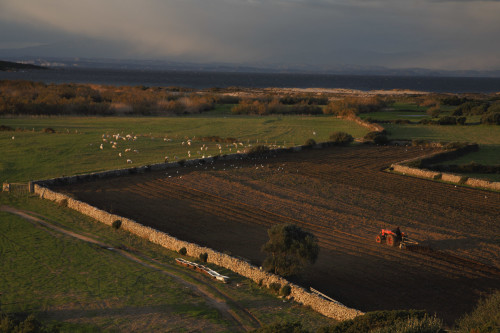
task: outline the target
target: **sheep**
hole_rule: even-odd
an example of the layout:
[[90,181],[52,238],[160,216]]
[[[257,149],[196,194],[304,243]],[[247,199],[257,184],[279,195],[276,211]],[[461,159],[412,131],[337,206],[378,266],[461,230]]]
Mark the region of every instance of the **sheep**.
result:
[[129,148],[125,149],[125,152],[130,152],[131,150],[132,149]]
[[134,153],[139,153],[139,151],[138,150],[134,150]]
[[132,160],[131,159],[127,159],[126,163],[128,164],[132,164]]
[[120,158],[121,156],[122,158],[122,153],[121,152],[118,154]]
[[100,149],[103,150],[103,144],[100,144]]

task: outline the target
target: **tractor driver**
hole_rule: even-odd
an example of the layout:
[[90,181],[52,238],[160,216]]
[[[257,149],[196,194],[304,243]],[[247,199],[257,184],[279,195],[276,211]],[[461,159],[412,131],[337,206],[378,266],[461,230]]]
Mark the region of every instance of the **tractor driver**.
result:
[[402,234],[398,225],[396,228],[392,230],[395,234],[398,240],[401,240],[402,238]]

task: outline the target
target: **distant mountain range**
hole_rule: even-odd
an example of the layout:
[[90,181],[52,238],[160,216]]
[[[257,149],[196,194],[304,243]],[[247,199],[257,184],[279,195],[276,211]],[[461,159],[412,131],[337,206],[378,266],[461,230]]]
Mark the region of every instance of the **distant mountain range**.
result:
[[[359,66],[353,65],[319,66],[296,64],[287,65],[281,64],[242,64],[220,63],[200,63],[158,60],[105,59],[89,58],[53,57],[14,56],[0,49],[0,58],[11,61],[0,61],[0,70],[31,69],[50,68],[85,68],[108,69],[155,70],[198,71],[229,72],[268,73],[302,73],[321,74],[354,75],[395,76],[473,77],[500,77],[500,70],[439,70],[420,68],[390,68],[379,66]],[[7,64],[16,64],[9,69]]]

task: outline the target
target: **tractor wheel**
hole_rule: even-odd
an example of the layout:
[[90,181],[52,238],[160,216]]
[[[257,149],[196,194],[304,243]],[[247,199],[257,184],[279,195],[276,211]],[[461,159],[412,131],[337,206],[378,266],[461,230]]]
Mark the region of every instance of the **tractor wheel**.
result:
[[388,235],[386,239],[386,244],[390,246],[394,247],[398,245],[398,241],[397,241],[395,236],[391,235]]
[[379,235],[377,235],[376,239],[376,243],[381,244],[382,244],[384,239],[382,235],[381,237],[380,233]]

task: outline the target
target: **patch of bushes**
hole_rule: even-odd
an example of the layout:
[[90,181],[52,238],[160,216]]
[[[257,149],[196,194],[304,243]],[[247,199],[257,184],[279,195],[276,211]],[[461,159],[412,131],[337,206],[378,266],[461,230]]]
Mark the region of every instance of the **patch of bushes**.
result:
[[270,150],[269,147],[268,147],[264,145],[258,145],[250,148],[247,153],[248,153],[248,155],[253,157],[264,156],[268,154],[269,154]]
[[287,284],[287,285],[282,286],[280,290],[280,295],[284,297],[286,297],[290,295],[291,291],[291,289],[290,285]]
[[312,146],[316,145],[316,141],[313,139],[312,138],[308,139],[305,143],[305,146]]
[[269,285],[269,288],[273,293],[278,294],[279,294],[281,288],[281,284],[277,282],[274,282]]
[[14,128],[11,127],[6,125],[0,125],[0,131],[15,131]]
[[484,114],[481,118],[481,122],[482,124],[495,125],[500,125],[500,112],[489,112],[491,113]]
[[2,313],[0,313],[0,332],[26,333],[30,332],[37,333],[56,333],[60,331],[57,325],[46,326],[35,318],[35,317],[32,313],[25,318],[17,318],[14,316]]
[[379,145],[387,144],[389,141],[386,134],[383,132],[375,131],[367,133],[364,137],[364,140],[367,141],[371,141]]
[[303,328],[301,323],[299,322],[276,322],[271,324],[263,326],[261,328],[251,331],[253,333],[308,333],[309,331]]
[[204,252],[206,253],[202,253],[199,255],[199,259],[204,262],[207,262],[208,258],[208,253]]
[[112,227],[117,230],[121,227],[122,221],[120,220],[115,220],[114,222],[113,220]]
[[50,133],[48,134],[55,133],[55,130],[54,129],[49,127],[50,128],[46,128],[42,131],[45,133]]
[[431,143],[427,140],[421,139],[413,139],[412,142],[412,146],[427,146]]
[[500,326],[500,291],[498,290],[487,297],[480,300],[474,310],[470,314],[466,314],[456,322],[456,325],[459,333],[468,333],[472,332],[483,333],[497,333]]
[[500,174],[500,165],[483,165],[472,161],[472,162],[466,164],[458,165],[453,164],[449,165],[434,165],[428,168],[436,171],[440,171],[456,173],[471,173],[494,174]]
[[349,134],[345,132],[342,132],[338,131],[340,132],[335,132],[330,135],[330,141],[335,145],[347,145],[354,141],[354,138]]
[[62,207],[67,207],[68,205],[68,200],[66,199],[61,199],[63,200],[59,201],[59,205]]
[[187,249],[184,247],[183,247],[179,249],[178,253],[182,255],[186,255],[187,253]]
[[[344,321],[332,326],[320,328],[317,332],[326,333],[347,333],[370,332],[376,329],[381,329],[387,327],[392,327],[397,323],[404,322],[410,320],[423,320],[428,316],[426,312],[421,310],[394,310],[390,311],[380,311],[368,312],[364,315],[356,317],[353,319]],[[419,331],[422,332],[430,332],[428,331]],[[395,330],[390,332],[396,332]]]
[[437,124],[442,125],[455,125],[457,124],[457,120],[455,117],[449,116],[446,116],[442,117],[437,120]]
[[219,136],[208,136],[199,138],[196,139],[201,141],[208,142],[227,143],[234,143],[238,141],[236,140],[238,139],[229,137],[227,138],[222,138]]

